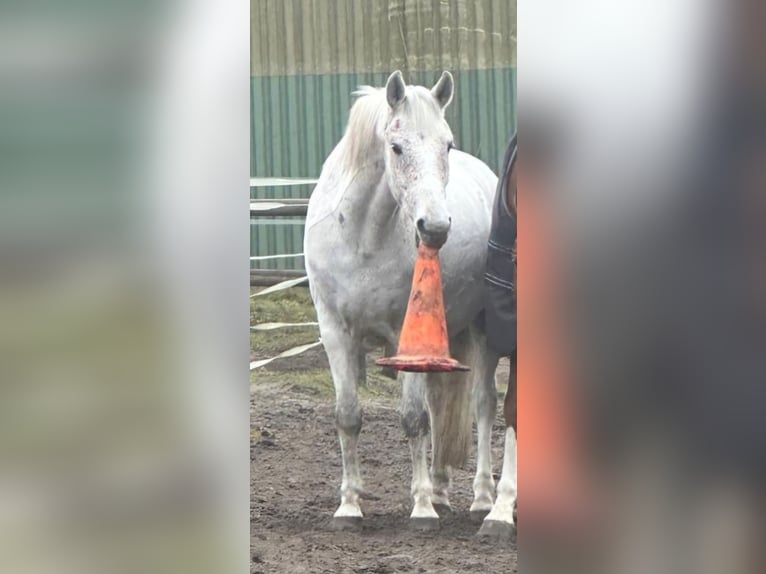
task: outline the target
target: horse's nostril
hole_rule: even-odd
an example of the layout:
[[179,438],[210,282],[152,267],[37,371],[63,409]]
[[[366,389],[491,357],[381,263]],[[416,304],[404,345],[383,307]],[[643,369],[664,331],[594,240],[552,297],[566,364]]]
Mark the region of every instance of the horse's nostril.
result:
[[416,223],[418,230],[421,232],[425,232],[425,222],[424,218],[419,218]]

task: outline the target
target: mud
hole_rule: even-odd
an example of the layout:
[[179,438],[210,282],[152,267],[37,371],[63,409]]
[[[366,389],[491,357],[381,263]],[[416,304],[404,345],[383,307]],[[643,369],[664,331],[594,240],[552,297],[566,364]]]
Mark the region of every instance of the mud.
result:
[[[259,383],[257,374],[251,387],[251,572],[265,574],[344,574],[447,573],[470,572],[510,574],[517,571],[516,542],[503,543],[483,541],[475,537],[481,523],[467,511],[471,503],[475,451],[465,469],[456,471],[450,499],[456,512],[442,517],[440,529],[432,532],[413,531],[409,525],[411,468],[407,442],[399,426],[395,397],[363,399],[364,421],[359,448],[366,490],[377,498],[363,501],[364,519],[359,530],[339,532],[331,530],[330,520],[339,502],[338,492],[341,475],[341,459],[333,421],[332,400],[290,383],[291,373],[302,368],[321,366],[324,353],[311,353],[292,360],[275,362],[274,369],[280,371],[280,383]],[[493,431],[493,468],[499,472],[504,427],[500,413]]]

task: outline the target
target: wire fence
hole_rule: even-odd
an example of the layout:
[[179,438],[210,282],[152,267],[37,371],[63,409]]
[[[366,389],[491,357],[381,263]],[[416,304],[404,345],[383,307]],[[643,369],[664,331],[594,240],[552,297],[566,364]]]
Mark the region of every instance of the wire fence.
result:
[[[259,269],[251,269],[250,276],[251,287],[267,287],[253,294],[251,298],[265,296],[287,289],[308,284],[308,279],[303,270]],[[258,225],[258,216],[272,216],[305,217],[308,206],[308,199],[283,199],[275,200],[255,199],[250,201],[251,225]],[[250,178],[250,188],[317,184],[317,180],[309,178]],[[251,361],[250,371],[265,366],[277,359],[295,356],[321,345],[321,339],[315,342],[290,348],[270,358]],[[272,323],[253,324],[249,329],[256,332],[303,327],[318,327],[317,322],[287,323]],[[271,255],[251,255],[250,262],[254,262],[303,257],[303,253],[287,253]]]

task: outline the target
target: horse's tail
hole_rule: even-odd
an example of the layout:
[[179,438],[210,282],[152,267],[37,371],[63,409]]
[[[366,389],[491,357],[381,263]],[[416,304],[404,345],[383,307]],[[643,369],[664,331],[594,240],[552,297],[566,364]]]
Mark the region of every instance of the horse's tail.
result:
[[453,468],[461,468],[466,464],[470,451],[472,440],[472,426],[471,379],[468,373],[459,372],[455,373],[429,374],[427,378],[427,397],[430,419],[434,469],[449,466]]

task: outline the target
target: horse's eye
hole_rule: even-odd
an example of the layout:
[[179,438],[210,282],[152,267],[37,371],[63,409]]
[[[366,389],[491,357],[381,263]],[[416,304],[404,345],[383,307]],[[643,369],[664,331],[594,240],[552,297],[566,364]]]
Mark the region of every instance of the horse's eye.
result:
[[401,147],[397,144],[393,144],[392,143],[391,148],[396,155],[401,155],[403,151]]

